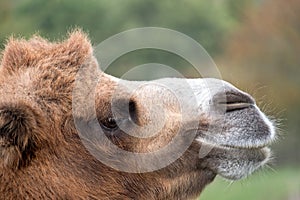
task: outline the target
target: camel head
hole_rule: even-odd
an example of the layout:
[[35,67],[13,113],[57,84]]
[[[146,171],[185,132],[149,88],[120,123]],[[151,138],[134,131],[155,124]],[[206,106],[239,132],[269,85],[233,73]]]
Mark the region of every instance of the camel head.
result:
[[2,97],[0,103],[0,193],[11,199],[22,197],[27,198],[61,198],[72,199],[81,198],[116,199],[186,199],[195,198],[201,193],[202,189],[218,175],[231,180],[239,179],[247,176],[267,163],[271,153],[268,147],[275,138],[275,129],[272,122],[260,110],[251,96],[225,81],[207,78],[201,79],[166,78],[152,81],[128,81],[111,76],[100,70],[91,45],[85,34],[80,31],[74,31],[67,40],[60,43],[52,43],[39,37],[34,37],[28,41],[11,39],[4,50],[0,70],[0,91]]

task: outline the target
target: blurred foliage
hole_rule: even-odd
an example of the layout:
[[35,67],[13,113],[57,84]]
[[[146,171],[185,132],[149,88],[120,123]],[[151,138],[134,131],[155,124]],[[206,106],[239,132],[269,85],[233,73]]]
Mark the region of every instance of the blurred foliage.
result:
[[188,0],[184,1],[176,0],[155,1],[147,0],[142,1],[138,0],[116,0],[112,1],[108,0],[89,0],[85,1],[75,0],[54,0],[50,1],[44,0],[1,0],[0,6],[1,12],[0,25],[2,32],[0,38],[0,43],[11,33],[26,35],[31,35],[37,31],[42,35],[51,38],[59,38],[64,35],[66,31],[73,27],[81,27],[85,30],[89,31],[91,37],[94,42],[99,42],[107,38],[112,35],[131,28],[149,26],[156,26],[170,28],[186,33],[190,36],[198,41],[212,54],[216,54],[221,50],[220,45],[236,19],[230,15],[231,12],[225,3],[221,3],[218,1],[206,1]]
[[[283,131],[282,139],[275,148],[279,163],[300,163],[300,152],[297,147],[300,140],[300,126],[298,113],[300,113],[300,58],[299,54],[300,50],[300,0],[183,0],[164,0],[160,1],[148,0],[50,0],[0,0],[0,47],[4,48],[5,40],[12,35],[25,37],[29,37],[36,33],[52,40],[58,40],[65,37],[66,33],[75,27],[79,27],[88,32],[93,44],[97,44],[115,34],[132,28],[150,26],[164,27],[176,30],[188,35],[201,44],[215,60],[225,79],[230,81],[254,95],[265,112],[271,115],[287,119],[281,122]],[[188,77],[195,77],[195,73],[186,61],[177,56],[167,52],[151,50],[134,51],[119,58],[108,71],[112,75],[120,76],[136,65],[147,63],[162,63],[173,67]]]
[[[236,7],[231,0],[230,5],[220,0],[209,1],[187,0],[183,1],[177,0],[170,0],[158,1],[146,0],[142,1],[138,0],[85,0],[87,1],[75,0],[0,0],[0,11],[4,17],[0,17],[0,44],[3,44],[4,40],[13,33],[15,36],[24,36],[28,37],[35,33],[39,34],[50,39],[60,39],[65,36],[68,31],[76,27],[82,28],[88,32],[93,43],[97,44],[111,36],[118,33],[132,28],[148,26],[152,26],[163,27],[173,29],[184,33],[196,40],[212,55],[218,55],[222,53],[222,45],[231,31],[238,21],[234,15]],[[175,55],[166,52],[151,50],[144,50],[133,52],[118,59],[106,72],[118,76],[120,76],[134,66],[150,62],[162,63],[171,66],[182,73],[188,76],[195,76],[195,71],[181,67],[189,65],[187,62]],[[242,2],[237,4],[241,7],[246,4]]]

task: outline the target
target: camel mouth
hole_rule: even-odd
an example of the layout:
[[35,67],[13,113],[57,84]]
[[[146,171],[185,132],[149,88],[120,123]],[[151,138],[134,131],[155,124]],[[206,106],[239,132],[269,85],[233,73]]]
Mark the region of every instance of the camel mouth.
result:
[[[201,148],[199,154],[200,154],[202,148],[210,147],[210,150],[204,158],[205,162],[205,166],[215,173],[226,179],[233,180],[237,180],[248,176],[268,163],[271,157],[271,151],[268,146],[275,140],[275,129],[273,125],[264,114],[260,112],[256,106],[252,105],[250,107],[239,109],[235,109],[225,113],[224,125],[222,128],[223,132],[216,132],[213,130],[205,134],[202,133],[196,140],[201,143]],[[235,122],[234,122],[230,119],[235,119]],[[242,107],[239,104],[238,107]]]
[[275,127],[273,123],[267,117],[256,105],[250,98],[246,98],[246,101],[240,101],[241,97],[234,96],[234,101],[222,103],[218,101],[218,105],[225,106],[225,111],[220,118],[220,116],[211,119],[210,124],[213,128],[209,128],[204,131],[199,129],[199,134],[196,139],[201,145],[199,155],[201,155],[201,151],[206,152],[208,155],[202,155],[203,160],[205,160],[204,165],[212,171],[224,178],[231,180],[237,180],[248,176],[269,162],[272,154],[269,146],[276,140]]

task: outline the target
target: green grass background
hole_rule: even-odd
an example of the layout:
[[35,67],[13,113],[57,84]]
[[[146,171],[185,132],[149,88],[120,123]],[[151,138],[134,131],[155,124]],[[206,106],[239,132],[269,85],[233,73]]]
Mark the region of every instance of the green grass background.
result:
[[253,175],[246,179],[238,181],[232,182],[223,179],[219,177],[216,178],[214,182],[207,186],[199,199],[204,200],[300,200],[300,169],[294,168],[284,168],[272,171],[270,170],[265,171],[261,171]]

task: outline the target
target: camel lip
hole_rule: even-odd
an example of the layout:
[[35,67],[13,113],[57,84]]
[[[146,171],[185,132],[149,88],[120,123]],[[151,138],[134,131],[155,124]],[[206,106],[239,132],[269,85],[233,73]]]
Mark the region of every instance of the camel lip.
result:
[[201,145],[210,146],[214,148],[226,149],[230,150],[231,149],[236,150],[240,149],[241,150],[257,150],[267,148],[273,144],[277,139],[276,135],[274,135],[271,131],[266,138],[265,137],[262,143],[260,139],[260,142],[254,141],[250,139],[248,140],[244,140],[243,142],[229,143],[226,142],[220,143],[220,141],[223,138],[215,139],[219,137],[217,135],[210,137],[204,137],[208,135],[203,134],[201,130],[199,129],[197,136],[196,135],[195,140],[201,144]]
[[[233,109],[235,111],[227,112],[219,117],[212,118],[212,119],[202,126],[201,124],[199,125],[197,135],[195,139],[199,142],[222,148],[245,149],[260,149],[268,146],[277,140],[276,127],[272,121],[268,119],[264,113],[262,113],[256,105],[252,105],[249,107],[240,109]],[[235,108],[239,106],[235,105]]]
[[[272,158],[272,153],[270,148],[266,147],[255,149],[247,149],[239,150],[235,148],[226,149],[217,147],[211,151],[208,155],[207,159],[209,159],[206,164],[210,170],[211,170],[222,177],[228,180],[238,180],[246,177],[259,169],[267,164]],[[223,153],[226,152],[226,154]]]
[[246,177],[259,169],[264,166],[272,160],[272,153],[271,149],[267,146],[261,147],[255,147],[243,148],[228,146],[214,145],[202,143],[201,147],[198,154],[200,160],[205,161],[201,167],[207,168],[218,175],[228,180],[235,181]]
[[244,147],[236,146],[226,145],[214,146],[217,148],[228,150],[239,150],[237,149],[243,150],[247,150],[251,151],[253,150],[257,150],[270,149],[269,144],[268,145],[252,146]]
[[230,149],[241,149],[245,150],[250,149],[248,150],[262,149],[268,147],[272,144],[272,141],[268,141],[270,142],[266,142],[265,144],[253,145],[245,146],[229,145],[218,145],[218,147],[222,147]]
[[197,141],[201,142],[201,145],[206,146],[210,146],[211,148],[215,148],[227,150],[239,150],[237,149],[244,150],[260,150],[265,148],[269,148],[273,141],[272,139],[264,144],[256,145],[242,146],[232,145],[220,144],[216,144],[212,142],[205,140],[204,140],[201,138],[196,138]]
[[220,146],[215,146],[212,148],[220,149],[218,150],[233,151],[240,150],[246,152],[257,152],[255,153],[261,152],[263,153],[265,158],[269,157],[271,150],[272,149],[268,146],[260,147],[244,148],[236,147]]

